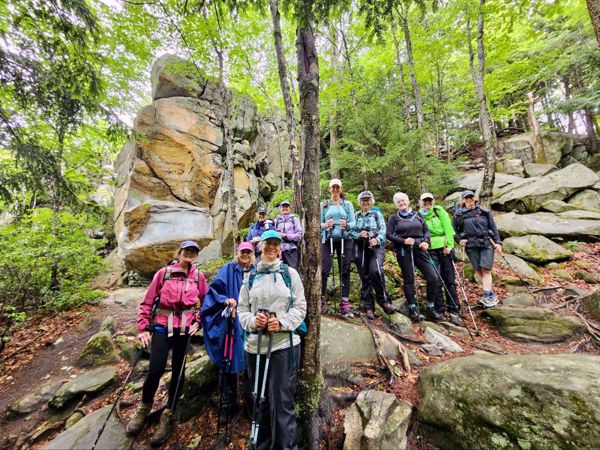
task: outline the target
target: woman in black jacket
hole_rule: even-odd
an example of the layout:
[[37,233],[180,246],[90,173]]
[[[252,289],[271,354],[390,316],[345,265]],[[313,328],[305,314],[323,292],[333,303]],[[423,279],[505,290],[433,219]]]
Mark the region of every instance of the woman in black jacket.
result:
[[418,212],[409,207],[409,198],[405,193],[397,192],[392,199],[399,210],[388,218],[386,238],[393,242],[395,252],[402,273],[404,291],[409,307],[409,316],[414,322],[421,319],[417,303],[415,285],[415,265],[420,271],[427,282],[426,317],[431,320],[438,321],[443,320],[443,316],[435,311],[434,304],[436,293],[440,286],[440,282],[434,268],[431,266],[434,262],[427,253],[430,241],[430,236],[428,228],[424,219]]
[[481,207],[477,204],[474,192],[466,191],[462,193],[463,205],[454,215],[452,223],[456,232],[455,239],[466,252],[475,272],[477,279],[482,285],[483,295],[479,301],[484,307],[493,307],[497,305],[498,301],[492,290],[492,272],[494,257],[494,251],[502,252],[500,236],[492,215],[488,209]]

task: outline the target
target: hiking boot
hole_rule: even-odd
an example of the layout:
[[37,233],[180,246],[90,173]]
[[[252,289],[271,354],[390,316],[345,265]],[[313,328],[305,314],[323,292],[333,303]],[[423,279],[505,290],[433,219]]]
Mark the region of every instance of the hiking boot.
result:
[[171,409],[167,408],[162,412],[159,423],[154,434],[150,440],[150,445],[153,447],[161,446],[166,440],[169,434],[170,430],[172,415]]
[[351,319],[355,316],[352,314],[348,298],[342,298],[340,304],[340,308],[342,316],[347,319]]
[[434,322],[438,322],[444,320],[444,316],[436,311],[435,310],[434,308],[427,308],[425,313],[425,317],[429,320]]
[[396,312],[397,310],[397,308],[391,303],[384,303],[382,306],[382,308],[386,314],[392,314]]
[[375,316],[374,315],[374,311],[371,309],[367,309],[365,315],[368,320],[373,320]]
[[460,326],[461,324],[460,314],[452,312],[450,313],[449,314],[449,321],[454,325]]
[[480,304],[485,308],[491,308],[497,306],[498,302],[497,297],[493,294],[489,295],[486,295],[482,296],[479,300],[479,304]]
[[416,306],[412,306],[410,307],[409,308],[409,313],[408,317],[414,322],[418,322],[422,320],[424,318],[423,317],[419,312]]
[[152,408],[152,404],[146,404],[142,403],[138,408],[127,425],[126,431],[128,435],[137,435],[142,429],[144,425],[145,421],[149,414]]

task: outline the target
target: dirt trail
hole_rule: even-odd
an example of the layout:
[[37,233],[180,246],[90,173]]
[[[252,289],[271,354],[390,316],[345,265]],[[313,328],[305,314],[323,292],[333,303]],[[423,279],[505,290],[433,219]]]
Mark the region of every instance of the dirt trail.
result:
[[[89,305],[52,317],[48,317],[32,324],[16,333],[10,345],[4,350],[3,355],[8,355],[28,341],[33,341],[0,365],[0,414],[4,415],[7,407],[33,389],[50,380],[67,381],[87,369],[77,367],[76,360],[89,338],[98,331],[101,323],[106,317],[111,316],[118,320],[118,332],[126,332],[135,322],[136,311],[133,299],[142,299],[145,289],[120,289],[108,293],[107,297],[98,305]],[[45,407],[13,420],[0,422],[1,435],[0,448],[5,448],[6,443],[2,440],[10,435],[26,436],[38,427],[45,419]],[[130,300],[123,306],[114,301]]]

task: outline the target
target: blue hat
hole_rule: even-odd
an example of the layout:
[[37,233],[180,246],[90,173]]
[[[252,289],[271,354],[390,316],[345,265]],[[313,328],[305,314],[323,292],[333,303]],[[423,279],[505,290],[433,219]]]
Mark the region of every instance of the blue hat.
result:
[[195,248],[199,251],[200,251],[200,247],[199,246],[196,242],[189,240],[181,243],[179,248],[182,249],[191,247]]
[[280,242],[282,242],[282,239],[278,232],[274,230],[271,229],[266,231],[261,235],[260,241],[265,241],[269,239],[276,239]]
[[470,190],[467,190],[462,193],[462,199],[466,199],[464,198],[471,196],[475,197],[475,193],[474,192]]

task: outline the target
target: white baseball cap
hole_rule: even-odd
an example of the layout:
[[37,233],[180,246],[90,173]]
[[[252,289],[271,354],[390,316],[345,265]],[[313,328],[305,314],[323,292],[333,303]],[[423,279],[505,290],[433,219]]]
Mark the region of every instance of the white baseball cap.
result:
[[336,185],[340,187],[342,187],[342,183],[341,180],[337,179],[331,179],[329,183],[329,187]]
[[434,198],[433,194],[426,192],[421,195],[420,198],[421,201],[425,199],[431,199],[433,200]]

